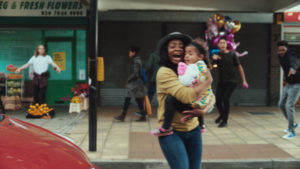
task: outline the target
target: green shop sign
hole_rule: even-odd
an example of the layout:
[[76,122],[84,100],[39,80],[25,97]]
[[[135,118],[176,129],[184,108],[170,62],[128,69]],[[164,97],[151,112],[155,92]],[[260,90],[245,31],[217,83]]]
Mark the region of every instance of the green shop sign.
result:
[[78,0],[0,0],[0,16],[15,16],[22,17],[35,16],[56,17],[81,17],[86,16],[86,12],[87,10],[85,6]]

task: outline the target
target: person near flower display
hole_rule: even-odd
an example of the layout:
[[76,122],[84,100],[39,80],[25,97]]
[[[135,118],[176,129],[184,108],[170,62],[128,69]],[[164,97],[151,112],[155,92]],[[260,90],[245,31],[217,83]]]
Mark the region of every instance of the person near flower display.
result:
[[48,69],[49,64],[53,66],[54,70],[56,70],[60,74],[61,70],[58,65],[54,63],[51,57],[46,53],[45,46],[43,45],[38,45],[34,53],[34,54],[28,62],[16,70],[16,73],[19,73],[30,66],[34,67],[33,68],[34,75],[33,80],[33,90],[34,102],[40,104],[45,104],[46,102],[46,91],[48,83],[49,74]]

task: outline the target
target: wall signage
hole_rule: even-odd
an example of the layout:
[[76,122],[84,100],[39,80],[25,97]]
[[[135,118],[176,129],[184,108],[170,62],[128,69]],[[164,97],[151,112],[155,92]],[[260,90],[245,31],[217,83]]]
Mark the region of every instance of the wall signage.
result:
[[86,16],[86,7],[78,0],[0,0],[0,16],[26,17],[81,17]]

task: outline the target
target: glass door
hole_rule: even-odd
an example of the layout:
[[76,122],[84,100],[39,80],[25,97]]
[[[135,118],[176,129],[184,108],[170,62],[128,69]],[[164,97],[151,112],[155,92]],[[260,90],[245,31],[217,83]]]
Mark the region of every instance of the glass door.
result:
[[57,38],[59,39],[46,40],[46,46],[48,54],[52,57],[53,61],[61,68],[61,73],[57,73],[53,68],[49,69],[50,75],[47,91],[47,103],[51,105],[64,104],[68,104],[62,100],[64,100],[63,97],[71,96],[71,88],[75,85],[76,71],[76,66],[74,57],[73,46],[73,41],[71,40],[61,39]]

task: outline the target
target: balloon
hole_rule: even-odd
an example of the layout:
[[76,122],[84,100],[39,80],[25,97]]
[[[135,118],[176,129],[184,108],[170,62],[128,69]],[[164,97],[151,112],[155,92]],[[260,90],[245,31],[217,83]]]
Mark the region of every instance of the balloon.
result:
[[207,22],[206,24],[207,24],[206,36],[208,37],[205,37],[209,40],[211,40],[218,35],[218,28],[216,24],[215,23],[214,18],[210,17]]
[[215,19],[213,17],[209,17],[206,23],[207,24],[207,28],[208,27],[213,24],[215,23]]
[[225,16],[225,21],[228,22],[226,21],[231,21],[233,19],[229,16]]
[[214,14],[213,17],[216,22],[217,25],[220,30],[224,25],[225,23],[225,17],[222,15],[218,14]]
[[230,33],[232,32],[235,26],[235,23],[232,21],[227,21],[224,26],[225,30]]
[[238,57],[242,57],[246,55],[248,55],[248,51],[245,51],[241,53],[237,52],[235,52]]
[[232,33],[231,33],[227,35],[226,38],[227,41],[233,42],[234,38],[234,34]]
[[[209,44],[209,49],[210,57],[215,54],[219,53],[220,51],[217,47],[219,41],[221,37],[225,37],[226,39],[227,45],[227,49],[235,53],[238,57],[242,57],[248,54],[247,50],[241,53],[238,52],[237,49],[240,44],[239,42],[235,42],[234,37],[235,39],[234,33],[238,32],[241,28],[241,23],[237,20],[233,21],[231,17],[229,16],[225,16],[216,13],[211,17],[208,19],[207,24],[207,29],[205,32],[206,43]],[[213,67],[215,68],[219,65],[213,63]]]
[[234,49],[234,43],[230,41],[227,41],[227,49],[231,51],[235,50]]
[[217,47],[219,40],[221,37],[222,36],[217,36],[213,41],[213,47]]
[[237,47],[241,44],[239,43],[240,42],[236,43],[233,41],[227,41],[227,49],[231,51],[236,51]]
[[224,36],[226,35],[226,32],[222,31],[218,34],[223,37]]
[[225,20],[224,16],[220,16],[220,18],[218,18],[217,23],[218,28],[220,29],[224,26],[225,22]]
[[235,20],[234,23],[235,24],[233,30],[232,29],[233,33],[234,33],[238,32],[241,28],[241,23],[237,20]]
[[213,19],[216,21],[219,19],[216,19],[220,16],[223,16],[217,13],[213,15]]
[[210,56],[212,56],[212,55],[220,52],[220,49],[215,48],[211,50],[210,51]]

